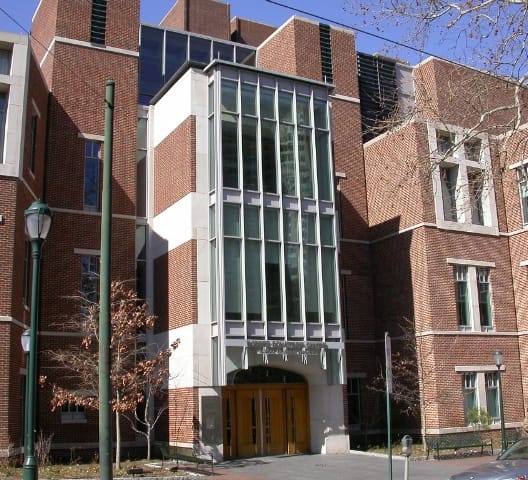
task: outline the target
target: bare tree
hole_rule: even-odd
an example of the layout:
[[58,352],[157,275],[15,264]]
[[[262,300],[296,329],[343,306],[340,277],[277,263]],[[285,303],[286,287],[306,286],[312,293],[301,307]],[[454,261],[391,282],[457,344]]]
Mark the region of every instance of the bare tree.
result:
[[[115,414],[116,442],[116,468],[120,468],[121,446],[120,419],[122,415],[134,418],[139,405],[144,404],[149,407],[154,398],[163,395],[169,375],[168,360],[174,348],[178,347],[179,341],[174,342],[171,346],[163,348],[157,345],[146,343],[146,332],[154,326],[157,317],[148,314],[147,305],[139,300],[136,292],[127,288],[123,282],[113,282],[111,286],[111,368],[112,408]],[[98,409],[98,322],[99,305],[85,297],[81,297],[81,314],[69,318],[61,324],[62,330],[80,333],[81,341],[65,349],[54,351],[47,351],[46,354],[61,373],[61,384],[52,384],[52,410],[68,404]],[[141,420],[146,428],[145,435],[148,442],[148,455],[150,455],[150,442],[151,432],[161,413],[151,418],[151,408],[146,408]]]
[[[422,444],[426,450],[425,436],[427,432],[428,420],[428,412],[431,407],[443,402],[449,402],[449,393],[439,391],[433,396],[430,392],[434,389],[435,375],[443,367],[431,359],[434,349],[429,343],[416,333],[414,321],[408,318],[403,318],[399,323],[400,335],[392,336],[392,373],[393,377],[391,398],[398,407],[401,414],[412,417],[419,422],[422,430]],[[381,364],[378,375],[372,381],[370,388],[373,392],[384,394],[386,389],[385,366]]]
[[[397,58],[407,58],[420,49],[426,49],[429,41],[442,45],[445,59],[450,62],[455,72],[453,77],[446,78],[443,112],[449,105],[452,115],[464,115],[466,132],[447,154],[454,152],[467,140],[483,132],[503,135],[502,151],[507,152],[511,146],[508,141],[521,131],[526,119],[528,72],[527,40],[528,36],[528,0],[460,0],[456,1],[436,0],[417,1],[413,0],[344,0],[344,7],[355,15],[361,15],[370,28],[375,27],[378,32],[390,32],[386,36],[394,35],[394,27],[404,38],[394,38],[395,43],[387,42],[386,53]],[[419,100],[419,111],[405,112],[407,117],[438,118],[437,104],[427,97],[428,85],[421,83],[419,78],[415,78],[416,95]],[[401,110],[392,116],[401,122],[402,114]],[[418,61],[431,56],[424,50]],[[411,46],[413,51],[404,51],[403,44]]]

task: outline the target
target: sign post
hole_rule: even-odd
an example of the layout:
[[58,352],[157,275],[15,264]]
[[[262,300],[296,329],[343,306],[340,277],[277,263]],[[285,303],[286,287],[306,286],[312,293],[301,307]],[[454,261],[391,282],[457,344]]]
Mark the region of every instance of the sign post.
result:
[[392,366],[391,339],[388,334],[388,332],[385,332],[385,354],[386,376],[386,399],[387,433],[388,459],[388,479],[392,480],[392,456],[391,433],[391,396],[393,389]]

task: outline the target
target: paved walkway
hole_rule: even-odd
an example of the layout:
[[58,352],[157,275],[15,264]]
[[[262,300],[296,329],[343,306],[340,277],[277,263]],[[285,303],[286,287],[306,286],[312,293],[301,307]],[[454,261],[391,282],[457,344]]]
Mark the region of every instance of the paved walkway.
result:
[[[215,467],[215,476],[222,480],[352,480],[381,480],[388,479],[388,461],[387,456],[355,452],[349,454],[335,455],[314,455],[280,456],[228,461]],[[411,460],[409,464],[409,480],[447,480],[451,474],[459,472],[476,465],[492,461],[495,457],[487,456],[455,459],[435,460]],[[394,456],[393,461],[393,480],[404,480],[404,458]]]

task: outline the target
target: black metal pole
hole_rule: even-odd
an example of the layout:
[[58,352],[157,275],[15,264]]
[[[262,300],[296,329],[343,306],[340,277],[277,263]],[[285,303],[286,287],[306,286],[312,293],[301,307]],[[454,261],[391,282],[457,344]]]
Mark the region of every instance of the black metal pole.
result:
[[40,269],[41,248],[42,240],[40,238],[31,240],[33,265],[32,276],[31,310],[30,327],[30,339],[29,352],[27,356],[26,377],[25,420],[26,424],[25,429],[23,480],[36,480],[38,477],[38,467],[34,449],[35,437],[36,401],[36,385],[37,355],[37,339],[39,307]]
[[500,420],[501,431],[502,451],[504,452],[507,448],[505,432],[504,404],[503,399],[502,377],[501,372],[501,365],[497,365],[498,373],[498,378],[499,398]]
[[102,199],[101,238],[100,279],[99,340],[99,450],[100,476],[101,480],[112,480],[112,432],[111,423],[112,419],[110,365],[111,315],[110,295],[111,283],[111,242],[112,208],[111,200],[112,196],[112,164],[113,130],[114,92],[115,83],[113,80],[107,80],[106,87],[105,130]]

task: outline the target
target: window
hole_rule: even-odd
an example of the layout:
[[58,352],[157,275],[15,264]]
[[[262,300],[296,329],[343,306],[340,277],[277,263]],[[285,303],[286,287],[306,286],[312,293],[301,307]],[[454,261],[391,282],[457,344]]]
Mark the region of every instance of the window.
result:
[[82,423],[86,422],[86,410],[84,406],[81,406],[70,403],[65,403],[61,408],[61,423]]
[[468,170],[468,181],[470,204],[472,224],[484,225],[484,214],[483,197],[485,185],[484,178],[485,173],[481,170]]
[[241,232],[240,215],[240,205],[232,204],[224,204],[224,234],[226,237],[224,240],[224,272],[225,294],[225,315],[227,320],[242,320],[242,280],[241,257],[241,245],[240,236]]
[[440,167],[440,176],[442,184],[442,195],[443,201],[444,219],[448,221],[457,221],[457,207],[456,203],[457,195],[458,171],[458,166],[444,165]]
[[464,412],[466,425],[471,426],[486,424],[490,422],[497,422],[500,416],[498,372],[494,370],[490,370],[491,367],[483,367],[483,371],[467,371],[462,373],[462,385],[464,400]]
[[4,150],[5,130],[7,111],[7,94],[0,92],[0,163],[2,163],[4,159]]
[[465,141],[464,144],[464,149],[465,155],[468,160],[476,162],[480,162],[480,158],[482,142],[481,138],[472,138]]
[[500,417],[499,401],[498,380],[498,372],[489,372],[485,373],[486,391],[486,399],[487,411],[490,417],[494,420]]
[[449,153],[454,149],[455,141],[455,137],[454,133],[442,130],[437,130],[436,133],[437,153],[441,155],[445,155]]
[[99,294],[99,256],[83,255],[81,258],[81,297],[89,303],[94,303],[98,302]]
[[431,159],[436,168],[432,172],[435,201],[435,208],[438,226],[444,228],[469,231],[477,233],[498,234],[498,225],[491,168],[490,153],[487,138],[483,136],[467,138],[467,133],[460,128],[453,127],[453,131],[440,130],[428,125]]
[[517,168],[517,177],[519,189],[521,208],[523,225],[528,225],[528,163],[522,165]]
[[[218,75],[211,77],[209,85],[209,110],[210,132],[217,130],[219,137],[209,152],[209,179],[219,174],[214,186],[222,188],[213,201],[217,202],[216,223],[223,228],[211,253],[224,271],[217,273],[217,278],[223,279],[223,287],[215,290],[216,299],[210,305],[223,305],[226,324],[226,335],[239,339],[243,328],[238,321],[251,323],[245,332],[248,337],[275,338],[286,337],[320,339],[324,330],[337,337],[341,331],[334,325],[328,325],[325,330],[316,323],[339,324],[335,215],[329,113],[328,90],[320,85],[298,82],[220,64]],[[304,329],[295,323],[306,323],[310,326]],[[272,321],[289,325],[269,325]],[[210,211],[210,222],[214,217],[214,211]]]
[[[477,266],[465,264],[454,264],[455,293],[456,297],[456,309],[459,328],[463,331],[488,331],[493,330],[490,278],[490,266]],[[455,263],[452,259],[448,259],[448,262]]]
[[464,407],[464,410],[467,424],[470,422],[471,412],[479,408],[478,396],[477,387],[477,374],[472,372],[473,373],[465,373],[463,376]]
[[11,62],[11,51],[2,49],[0,49],[0,74],[4,75],[8,75],[10,74]]
[[468,281],[467,266],[457,265],[455,268],[455,276],[456,296],[457,312],[458,324],[462,330],[471,330],[471,307],[470,303]]
[[90,41],[94,43],[101,44],[105,44],[106,28],[107,0],[93,0],[92,5],[91,28],[90,37]]
[[480,325],[483,330],[488,330],[492,329],[491,293],[489,280],[490,268],[477,268],[477,282],[479,303]]
[[99,211],[100,186],[100,153],[101,143],[96,141],[86,141],[85,146],[84,184],[84,210]]

